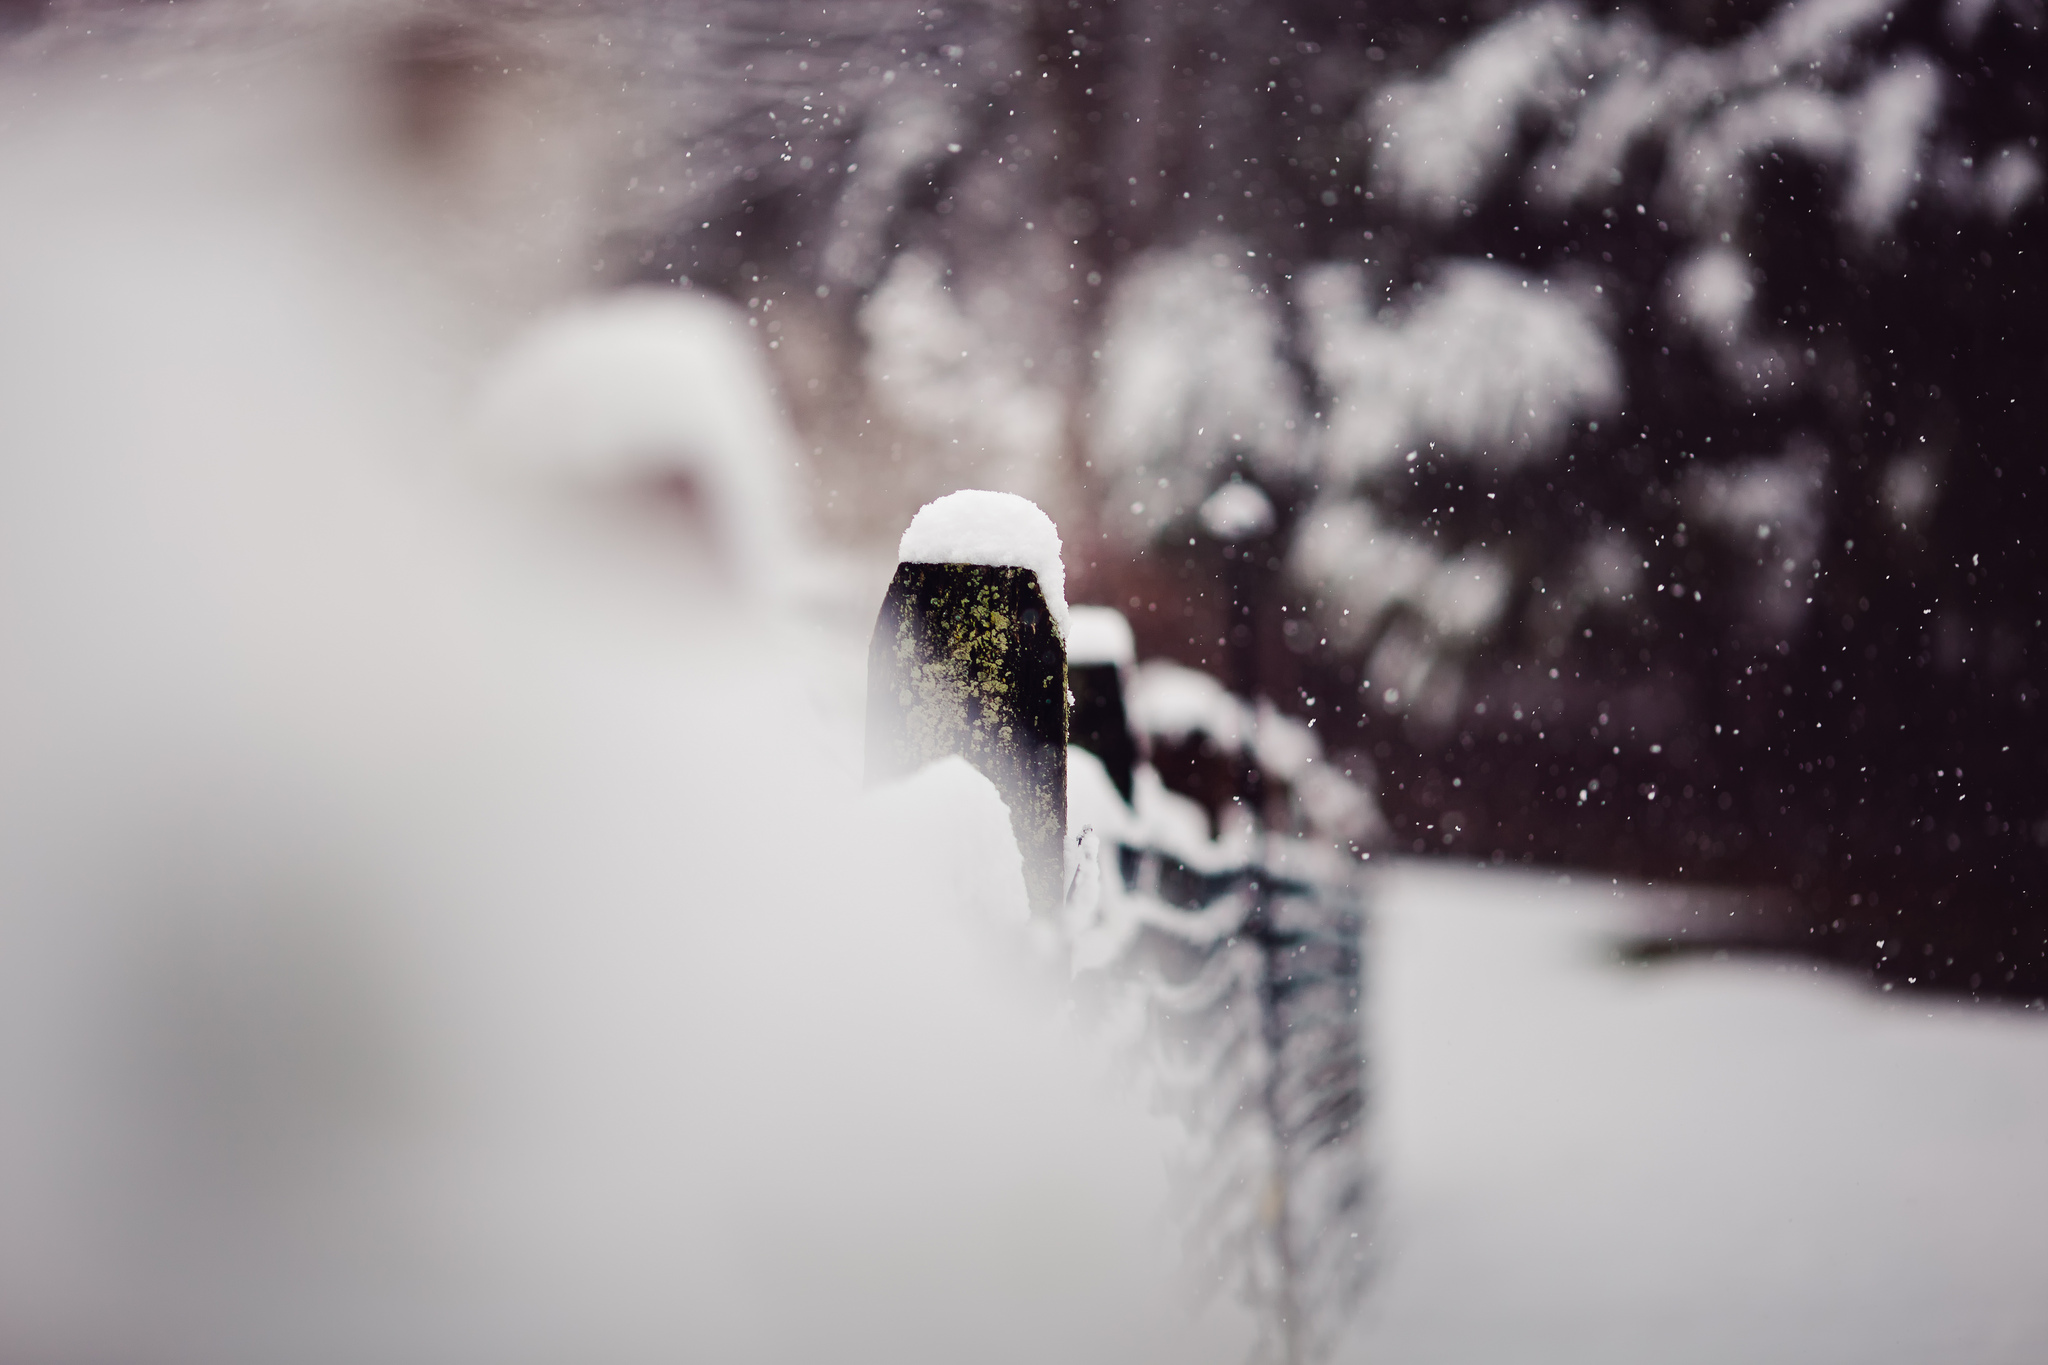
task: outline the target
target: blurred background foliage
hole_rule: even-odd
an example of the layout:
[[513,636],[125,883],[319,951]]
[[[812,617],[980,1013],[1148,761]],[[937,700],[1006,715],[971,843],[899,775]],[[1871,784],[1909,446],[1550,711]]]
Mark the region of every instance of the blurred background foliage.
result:
[[[2048,797],[2042,790],[2040,503],[2048,494],[2036,399],[2048,377],[2042,260],[2043,8],[2038,0],[1700,0],[1657,6],[1110,0],[610,0],[603,3],[448,7],[446,62],[461,71],[479,15],[610,96],[607,241],[594,283],[689,282],[743,303],[774,357],[805,443],[816,515],[837,540],[885,549],[919,502],[962,485],[1007,488],[1039,499],[1063,527],[1075,599],[1112,603],[1132,618],[1142,652],[1204,667],[1307,721],[1385,806],[1392,849],[1768,887],[1770,908],[1741,933],[1871,967],[1903,983],[2034,996],[2048,989]],[[1224,483],[1255,483],[1274,514],[1224,537],[1197,512]],[[17,29],[78,7],[14,8]]]

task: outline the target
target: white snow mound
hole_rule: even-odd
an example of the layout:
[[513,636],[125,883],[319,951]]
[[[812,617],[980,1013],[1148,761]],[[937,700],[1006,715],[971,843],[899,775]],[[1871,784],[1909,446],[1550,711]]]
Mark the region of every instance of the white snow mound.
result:
[[681,479],[698,484],[717,534],[753,580],[771,579],[785,567],[792,546],[790,469],[797,463],[797,447],[760,350],[737,307],[706,295],[674,289],[643,288],[578,302],[543,318],[517,339],[482,383],[472,439],[488,457],[533,476],[594,486]]
[[1219,540],[1233,541],[1264,535],[1273,528],[1275,521],[1274,508],[1265,493],[1256,486],[1240,482],[1230,482],[1221,486],[1201,504],[1199,515],[1204,527]]
[[1131,627],[1122,613],[1113,608],[1077,605],[1071,608],[1071,627],[1066,634],[1069,665],[1132,665],[1135,661],[1135,644]]
[[961,907],[995,922],[1022,925],[1031,918],[1021,859],[1005,801],[988,778],[957,754],[936,761],[913,774],[876,788],[867,798],[867,808],[879,834],[895,847],[922,849],[898,874],[928,877],[932,896],[941,904]]
[[899,542],[899,563],[945,563],[1027,568],[1033,570],[1064,642],[1070,633],[1059,533],[1051,519],[1031,501],[1015,494],[963,489],[927,504],[916,513]]
[[1135,730],[1177,741],[1197,731],[1208,733],[1222,748],[1240,748],[1254,728],[1249,708],[1210,674],[1165,660],[1153,660],[1136,669],[1125,701]]

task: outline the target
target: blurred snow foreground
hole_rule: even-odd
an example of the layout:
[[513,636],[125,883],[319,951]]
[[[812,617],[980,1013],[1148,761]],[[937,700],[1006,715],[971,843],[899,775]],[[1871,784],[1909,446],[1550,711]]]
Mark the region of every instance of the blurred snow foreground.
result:
[[795,540],[775,486],[787,446],[754,362],[720,341],[717,309],[676,299],[586,306],[501,351],[510,327],[564,288],[578,248],[570,184],[499,178],[545,87],[410,90],[404,34],[369,32],[191,59],[91,50],[8,73],[0,168],[0,534],[0,1126],[0,1356],[12,1365],[122,1363],[1240,1359],[1249,1328],[1175,1284],[1161,1214],[1167,1128],[1126,1108],[1021,964],[1001,807],[978,775],[943,765],[865,802],[818,754],[794,679],[812,662],[757,551]]

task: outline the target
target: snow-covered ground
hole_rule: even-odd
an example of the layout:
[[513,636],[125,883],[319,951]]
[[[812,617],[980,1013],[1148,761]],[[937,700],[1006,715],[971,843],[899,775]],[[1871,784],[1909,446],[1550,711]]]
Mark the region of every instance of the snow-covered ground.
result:
[[1642,893],[1596,881],[1408,862],[1384,873],[1371,935],[1368,997],[1381,1180],[1377,1280],[1339,1362],[1799,1363],[2041,1362],[2048,1345],[2048,1018],[2022,1010],[1878,993],[1852,979],[1791,961],[1686,959],[1645,966],[1621,962],[1615,945],[1641,923]]

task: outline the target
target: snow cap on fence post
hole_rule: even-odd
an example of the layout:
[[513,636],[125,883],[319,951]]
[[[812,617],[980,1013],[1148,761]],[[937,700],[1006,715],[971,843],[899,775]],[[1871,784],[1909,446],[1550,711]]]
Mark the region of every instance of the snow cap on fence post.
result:
[[1034,912],[1051,915],[1060,905],[1066,822],[1067,667],[1065,638],[1069,628],[1060,541],[1052,521],[1029,500],[1009,494],[964,489],[928,504],[917,513],[899,544],[899,562],[879,614],[870,650],[866,772],[870,784],[903,776],[947,755],[960,754],[991,780],[1008,807]]

